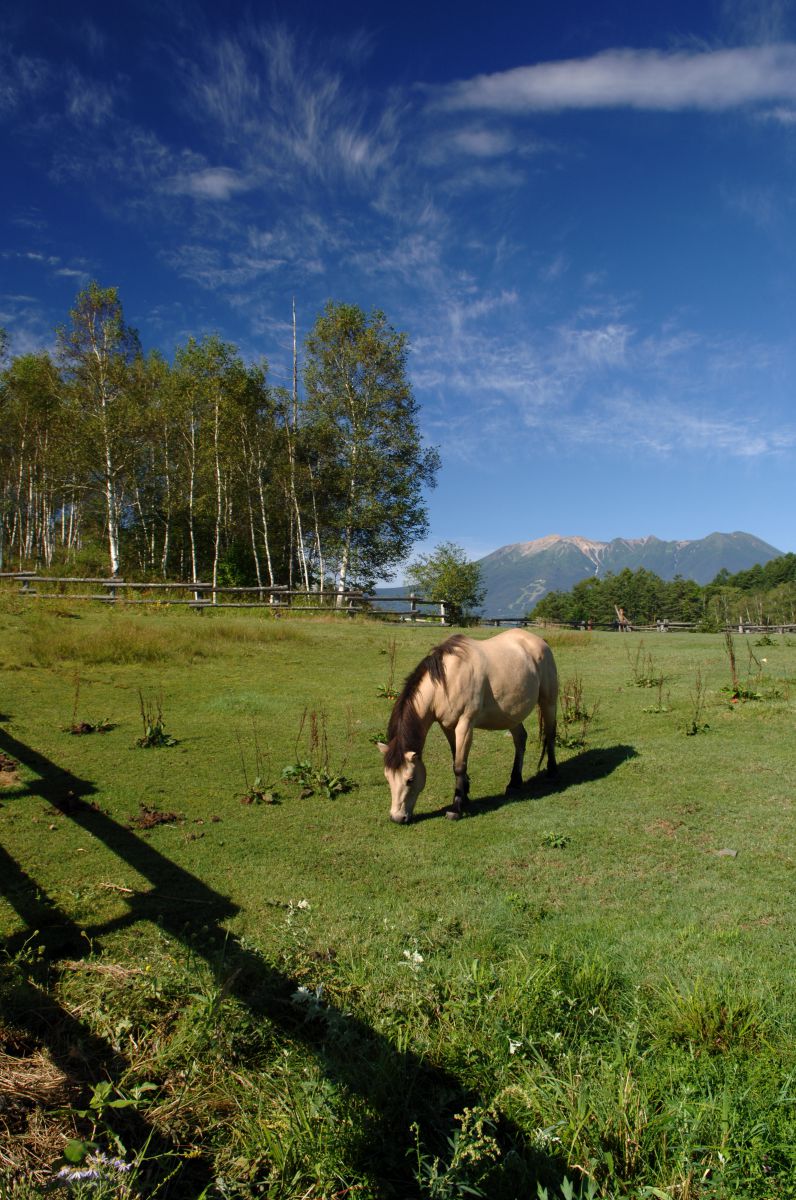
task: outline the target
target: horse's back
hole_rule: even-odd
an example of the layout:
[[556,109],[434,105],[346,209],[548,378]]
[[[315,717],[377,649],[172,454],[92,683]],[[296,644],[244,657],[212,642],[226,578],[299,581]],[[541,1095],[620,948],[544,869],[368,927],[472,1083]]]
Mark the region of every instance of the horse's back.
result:
[[469,716],[476,726],[489,728],[509,728],[522,721],[539,701],[555,700],[557,692],[555,663],[551,651],[544,640],[522,629],[511,629],[484,640],[468,639],[465,651],[449,674],[449,688],[448,699],[452,707]]
[[507,630],[480,644],[488,656],[497,664],[514,660],[518,652],[525,657],[536,671],[542,685],[557,678],[554,658],[551,649],[545,640],[522,627]]

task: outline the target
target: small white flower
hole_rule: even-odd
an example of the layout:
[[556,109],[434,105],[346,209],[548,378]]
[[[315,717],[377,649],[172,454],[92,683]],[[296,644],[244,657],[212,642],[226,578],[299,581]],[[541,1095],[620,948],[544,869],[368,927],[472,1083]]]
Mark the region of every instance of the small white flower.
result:
[[509,1053],[513,1056],[520,1048],[523,1044],[523,1040],[514,1040],[510,1038],[509,1041]]
[[311,906],[306,899],[302,899],[297,902],[296,907],[301,910],[309,910]]

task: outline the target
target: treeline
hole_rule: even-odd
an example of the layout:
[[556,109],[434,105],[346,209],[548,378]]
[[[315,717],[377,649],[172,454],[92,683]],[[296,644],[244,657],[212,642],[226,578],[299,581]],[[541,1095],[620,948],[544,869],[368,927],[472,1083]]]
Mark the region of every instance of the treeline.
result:
[[642,567],[633,572],[629,569],[602,578],[590,577],[578,582],[569,592],[551,591],[537,604],[529,615],[534,620],[576,625],[591,622],[597,625],[616,623],[616,608],[623,608],[631,624],[651,624],[659,620],[695,623],[706,629],[717,629],[729,624],[796,624],[796,555],[788,554],[732,575],[724,569],[706,586],[680,577],[667,581]]
[[377,310],[368,316],[356,306],[329,302],[306,340],[299,373],[294,321],[292,387],[272,387],[266,362],[245,363],[235,346],[214,335],[188,338],[169,361],[157,351],[144,352],[136,331],[126,323],[117,290],[93,283],[78,295],[67,324],[56,332],[56,351],[9,357],[5,337],[0,345],[0,569],[44,569],[233,584],[282,585],[308,589],[365,586],[389,574],[428,528],[424,489],[433,486],[439,463],[436,451],[422,446],[415,401],[406,374],[407,342]]

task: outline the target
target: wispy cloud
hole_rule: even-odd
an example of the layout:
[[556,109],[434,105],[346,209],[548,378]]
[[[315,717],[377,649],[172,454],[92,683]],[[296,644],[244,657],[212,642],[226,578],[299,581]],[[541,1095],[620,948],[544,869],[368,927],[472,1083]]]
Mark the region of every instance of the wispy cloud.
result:
[[86,78],[81,72],[72,68],[68,70],[65,91],[65,107],[69,118],[79,126],[101,126],[113,116],[114,102],[114,91],[108,86]]
[[512,305],[512,320],[497,312],[496,297],[472,302],[470,313],[482,313],[482,321],[465,322],[454,306],[448,313],[450,324],[415,340],[416,359],[412,364],[414,383],[435,399],[426,417],[430,437],[442,445],[446,459],[482,464],[500,461],[508,470],[525,451],[528,436],[541,448],[564,454],[591,446],[601,453],[632,445],[636,454],[662,459],[678,454],[748,459],[776,456],[796,446],[796,425],[770,418],[777,410],[773,398],[770,415],[759,402],[743,404],[743,398],[756,396],[756,380],[775,369],[770,347],[712,341],[695,331],[670,322],[657,329],[641,331],[613,316],[622,305],[608,304],[603,322],[583,323],[583,313],[556,328],[528,328],[519,305]]
[[51,75],[50,67],[43,59],[17,53],[9,43],[0,47],[0,116],[9,115],[15,112],[18,107],[43,91],[49,83]]
[[[383,104],[378,112],[369,112],[367,95],[349,85],[345,75],[312,51],[312,46],[302,47],[284,26],[249,25],[204,48],[202,59],[185,65],[186,86],[191,105],[222,132],[249,170],[270,171],[284,189],[298,174],[308,180],[346,180],[352,183],[366,180],[387,161],[396,141],[395,118],[389,104]],[[354,37],[353,57],[361,53],[361,38]]]
[[796,44],[778,44],[703,51],[672,51],[613,49],[588,58],[541,63],[460,81],[439,90],[435,97],[436,104],[444,109],[494,111],[509,113],[574,109],[631,107],[640,109],[674,111],[688,109],[718,111],[756,103],[796,100]]

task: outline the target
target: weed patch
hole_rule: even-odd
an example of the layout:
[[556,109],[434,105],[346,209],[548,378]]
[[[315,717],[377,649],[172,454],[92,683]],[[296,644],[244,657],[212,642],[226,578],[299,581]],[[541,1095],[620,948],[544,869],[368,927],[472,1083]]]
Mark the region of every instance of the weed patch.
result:
[[629,649],[627,655],[632,672],[634,685],[638,687],[651,688],[660,688],[665,680],[665,678],[650,652],[646,650],[643,638],[638,645],[635,656],[631,657]]
[[138,748],[156,748],[169,747],[177,745],[177,740],[166,732],[163,713],[163,697],[161,693],[145,698],[143,693],[139,689],[139,708],[143,729],[143,735],[135,741]]
[[561,682],[559,693],[559,704],[560,718],[557,727],[556,740],[559,745],[572,749],[581,749],[585,748],[590,727],[595,720],[599,707],[599,700],[589,704],[584,697],[583,679],[577,674]]

